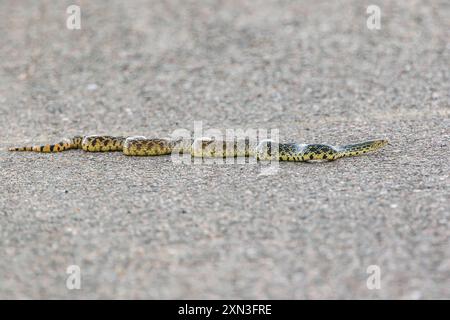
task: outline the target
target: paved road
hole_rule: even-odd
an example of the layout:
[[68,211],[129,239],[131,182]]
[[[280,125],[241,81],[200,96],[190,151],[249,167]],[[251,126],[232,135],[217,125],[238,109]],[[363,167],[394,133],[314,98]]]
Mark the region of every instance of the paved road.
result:
[[[0,164],[0,298],[450,298],[450,247],[449,243],[450,195],[450,155],[449,6],[447,1],[413,2],[376,1],[381,9],[381,30],[368,30],[366,8],[372,2],[358,1],[184,1],[81,1],[81,30],[66,29],[66,9],[73,1],[4,1],[0,2]],[[390,138],[390,146],[373,155],[320,164],[281,163],[276,175],[261,175],[261,165],[174,165],[170,157],[132,158],[119,154],[91,154],[75,151],[58,154],[7,153],[6,148],[16,144],[53,141],[75,134],[110,134],[164,136],[179,128],[193,129],[194,121],[202,121],[203,128],[231,128],[278,129],[282,141],[302,141],[338,144],[380,137]],[[78,265],[81,271],[81,290],[66,289],[67,266]],[[381,289],[367,289],[368,266],[377,265],[381,273]]]

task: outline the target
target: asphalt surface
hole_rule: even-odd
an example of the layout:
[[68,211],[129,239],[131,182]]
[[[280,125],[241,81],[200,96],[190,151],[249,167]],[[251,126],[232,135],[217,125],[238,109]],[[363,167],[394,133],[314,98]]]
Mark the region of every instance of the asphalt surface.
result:
[[[411,299],[450,298],[450,159],[449,5],[447,1],[411,2],[376,1],[381,9],[381,30],[369,30],[366,26],[367,1],[125,1],[81,1],[81,30],[66,29],[66,9],[73,1],[0,1],[0,191],[0,298],[153,298],[326,298]],[[79,134],[96,134],[166,136],[179,127],[193,130],[194,121],[202,121],[204,128],[278,129],[281,141],[340,144],[375,138],[389,138],[392,144],[377,153],[323,164],[281,163],[276,174],[263,175],[261,164],[233,165],[175,165],[169,157],[130,158],[119,153],[90,154],[75,150],[59,154],[9,153],[7,146],[58,141],[63,137]],[[69,290],[66,286],[68,265],[79,265],[81,272],[81,290]],[[368,266],[379,266],[381,289],[368,290]]]

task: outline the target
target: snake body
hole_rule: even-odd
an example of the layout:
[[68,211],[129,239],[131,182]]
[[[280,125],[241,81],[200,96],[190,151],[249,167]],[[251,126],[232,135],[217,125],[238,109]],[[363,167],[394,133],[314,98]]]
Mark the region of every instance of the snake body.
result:
[[384,139],[367,141],[360,143],[336,146],[321,144],[277,143],[268,139],[263,140],[258,143],[246,139],[230,141],[209,138],[183,139],[148,138],[139,136],[128,137],[91,135],[89,136],[75,136],[69,139],[64,139],[57,143],[51,144],[9,148],[9,151],[31,151],[45,153],[51,153],[64,151],[72,149],[81,149],[88,152],[103,152],[120,151],[129,156],[150,156],[165,155],[173,153],[188,153],[195,157],[248,157],[253,156],[260,160],[303,161],[312,161],[321,160],[332,161],[344,157],[356,156],[377,150],[386,145],[388,141]]

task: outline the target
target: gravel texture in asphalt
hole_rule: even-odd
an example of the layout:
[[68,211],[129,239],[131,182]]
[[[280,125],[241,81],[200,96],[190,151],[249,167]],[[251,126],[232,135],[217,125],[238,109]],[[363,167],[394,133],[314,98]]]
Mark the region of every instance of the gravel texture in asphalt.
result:
[[[0,298],[277,298],[450,298],[450,141],[449,1],[376,1],[381,10],[381,29],[369,30],[366,25],[368,1],[277,1],[273,0],[187,1],[75,1],[81,8],[81,30],[66,29],[67,8],[73,1],[19,1],[0,1],[0,253]],[[318,164],[280,163],[277,173],[265,176],[261,164],[233,165],[174,165],[170,156],[133,158],[119,153],[87,153],[77,150],[57,154],[11,153],[6,148],[15,145],[55,142],[66,136],[96,134],[166,136],[179,127],[193,130],[194,121],[202,121],[204,128],[278,129],[281,141],[340,144],[387,137],[392,143],[375,154]],[[81,290],[70,290],[66,287],[67,269],[71,264],[81,267]],[[381,289],[369,290],[367,268],[372,265],[379,266]]]

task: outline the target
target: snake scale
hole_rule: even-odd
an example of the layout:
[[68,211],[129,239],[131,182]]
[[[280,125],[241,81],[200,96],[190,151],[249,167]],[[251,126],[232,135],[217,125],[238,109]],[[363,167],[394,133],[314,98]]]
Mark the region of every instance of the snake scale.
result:
[[248,157],[253,156],[260,160],[303,161],[315,161],[319,160],[332,161],[339,158],[362,155],[376,150],[388,144],[387,140],[383,139],[367,141],[360,143],[336,146],[321,144],[277,143],[272,140],[265,139],[256,144],[247,139],[229,141],[210,138],[184,139],[147,138],[139,136],[129,137],[122,137],[90,135],[88,136],[78,136],[53,144],[9,148],[10,151],[30,151],[46,153],[57,152],[73,149],[81,149],[88,152],[97,152],[120,151],[129,156],[148,156],[167,155],[173,152],[182,153],[189,153],[195,157],[235,157],[239,156]]

